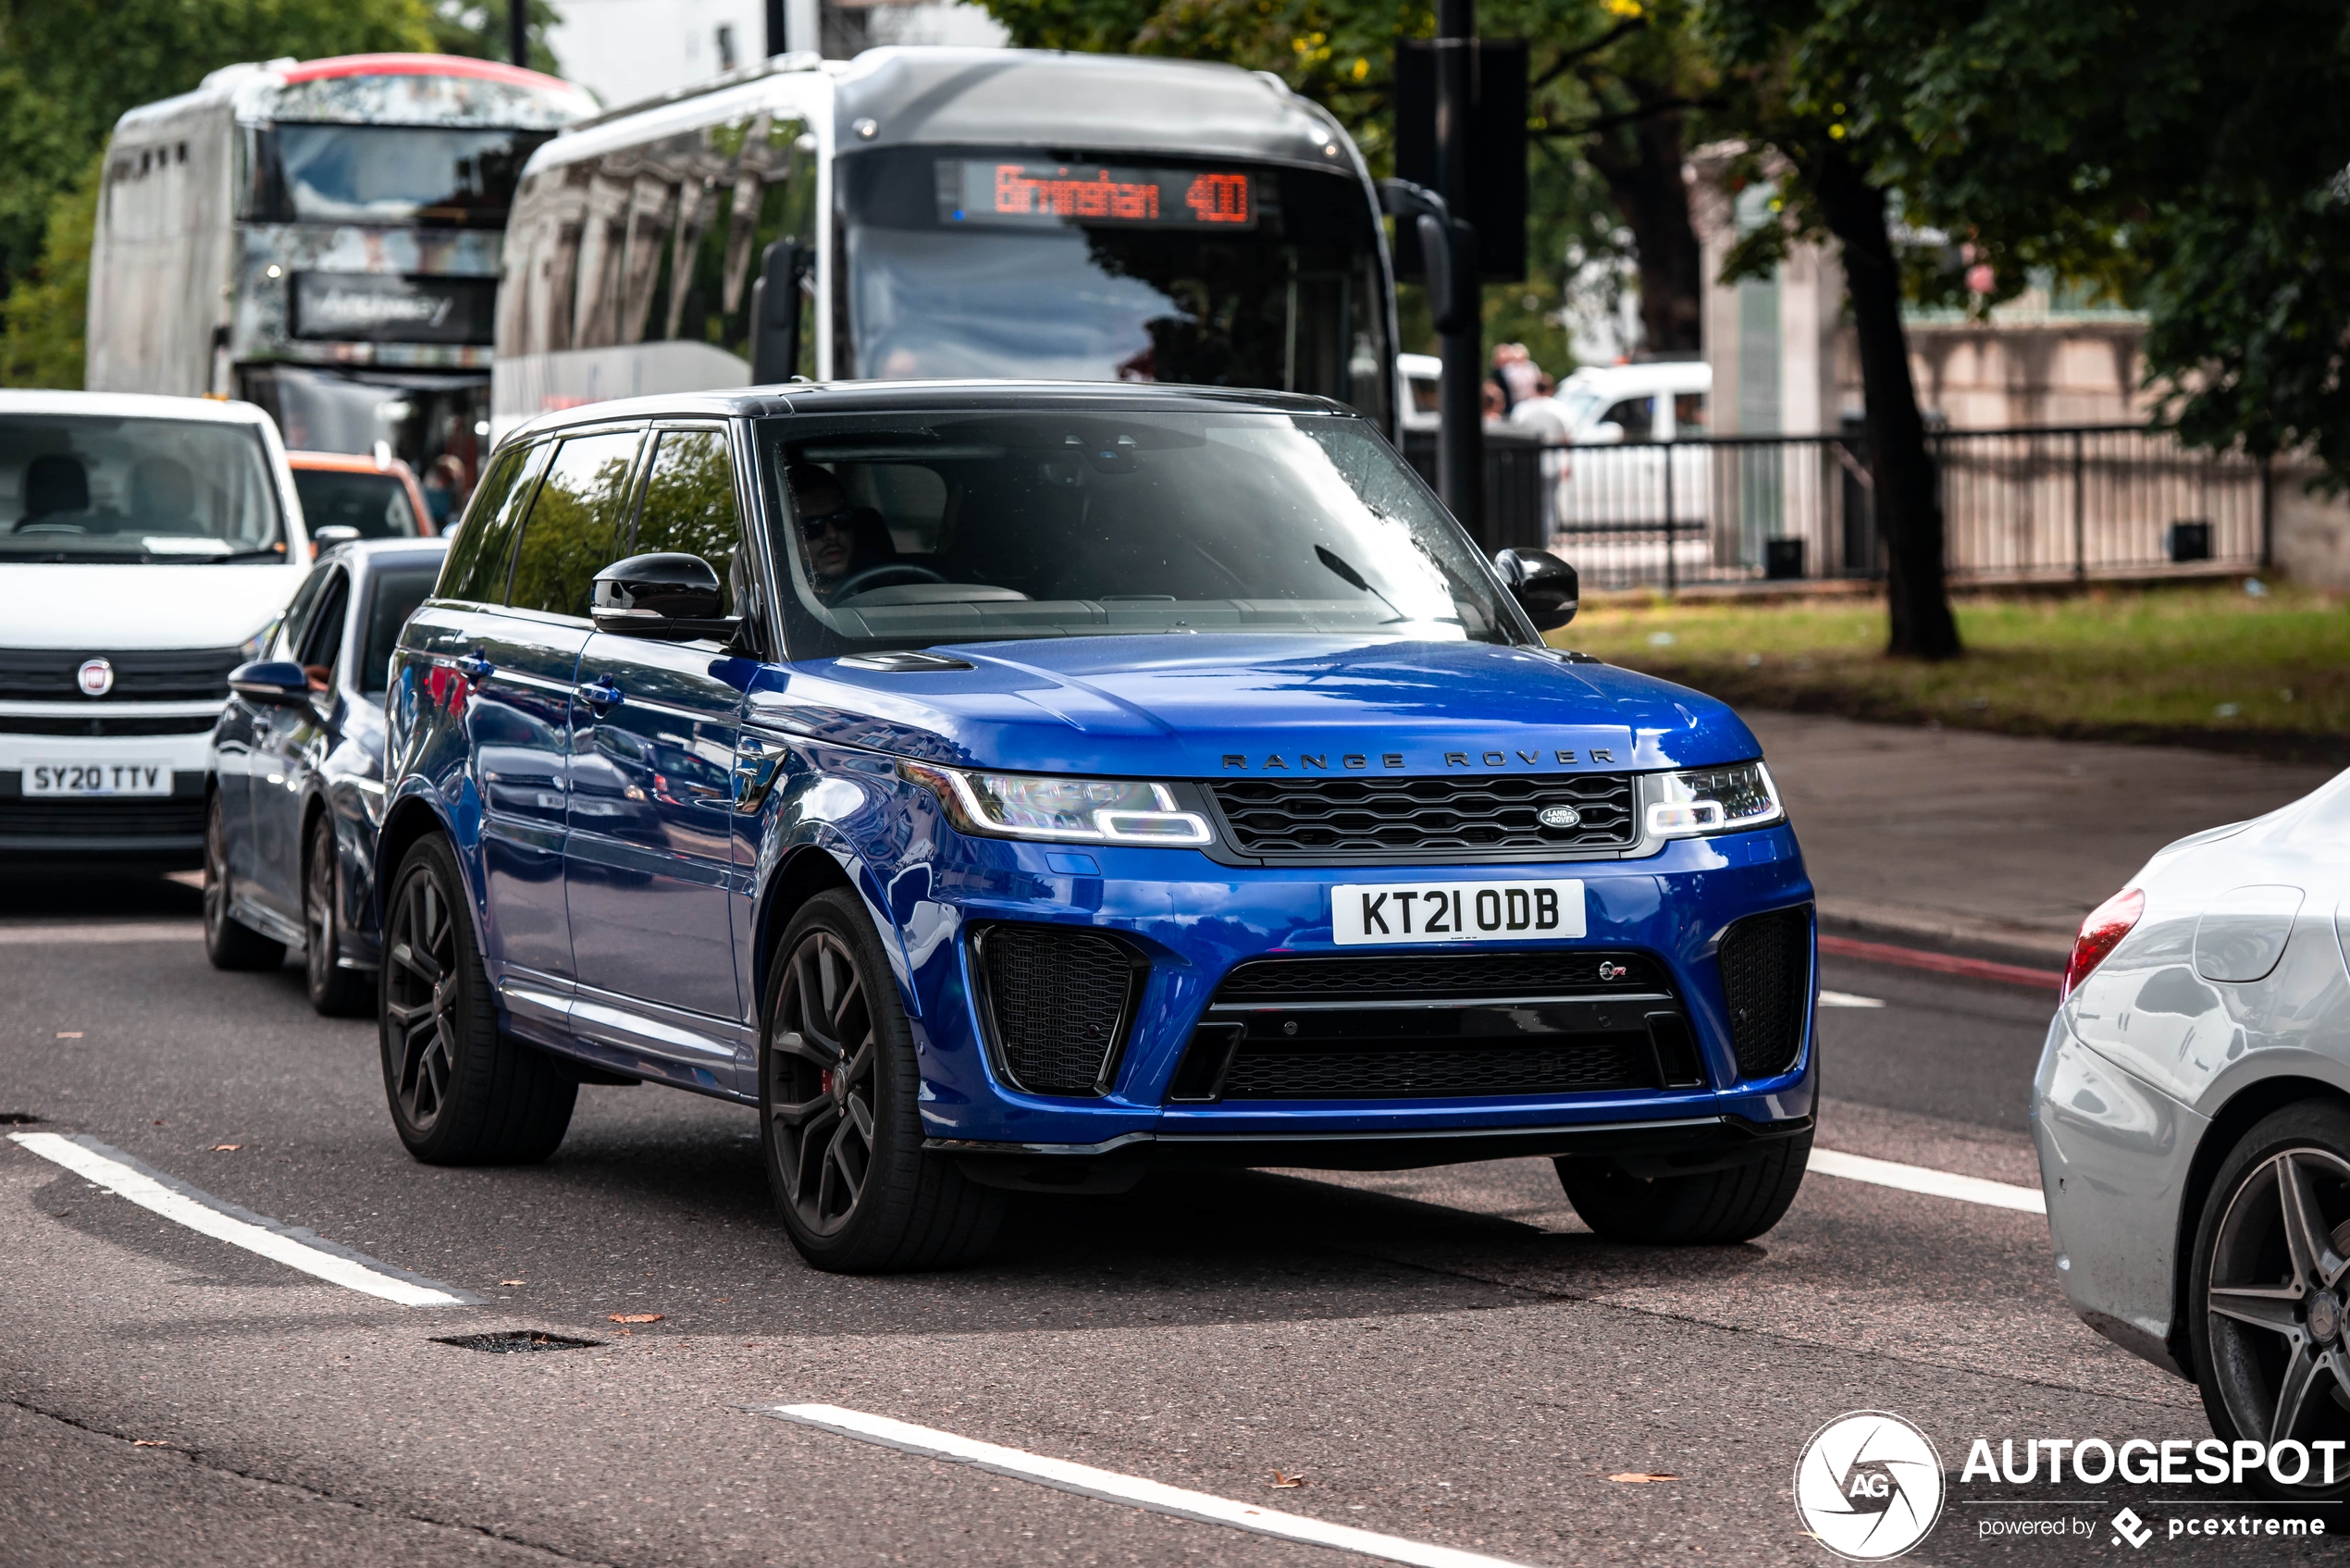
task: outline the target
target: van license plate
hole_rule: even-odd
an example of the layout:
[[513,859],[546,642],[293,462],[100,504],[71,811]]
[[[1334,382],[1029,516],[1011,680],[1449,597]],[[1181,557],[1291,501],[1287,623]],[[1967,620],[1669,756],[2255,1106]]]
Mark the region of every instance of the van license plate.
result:
[[1333,941],[1339,945],[1514,941],[1585,937],[1584,883],[1577,880],[1529,882],[1339,885],[1332,888]]
[[173,792],[174,770],[159,762],[125,760],[121,761],[51,761],[24,763],[20,786],[26,796],[77,797],[167,796]]

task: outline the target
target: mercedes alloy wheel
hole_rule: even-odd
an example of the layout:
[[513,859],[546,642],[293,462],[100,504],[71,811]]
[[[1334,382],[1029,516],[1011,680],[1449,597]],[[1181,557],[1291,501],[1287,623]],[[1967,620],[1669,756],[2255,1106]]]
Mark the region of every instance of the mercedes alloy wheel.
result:
[[[2199,1234],[2193,1285],[2195,1352],[2206,1406],[2220,1437],[2269,1443],[2350,1440],[2350,1114],[2330,1105],[2288,1106],[2255,1127],[2220,1167]],[[2262,1488],[2274,1496],[2302,1498],[2350,1495],[2350,1481],[2337,1468],[2335,1488],[2270,1480]]]

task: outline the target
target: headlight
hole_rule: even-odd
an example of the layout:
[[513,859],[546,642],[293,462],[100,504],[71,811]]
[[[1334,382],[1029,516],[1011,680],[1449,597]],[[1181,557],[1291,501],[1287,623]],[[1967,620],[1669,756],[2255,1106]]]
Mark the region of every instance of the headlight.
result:
[[1760,759],[1729,766],[1646,776],[1646,830],[1650,837],[1679,837],[1743,831],[1785,820],[1784,809],[1768,769]]
[[900,761],[901,775],[936,794],[955,825],[966,833],[1020,839],[1191,846],[1210,843],[1213,835],[1204,816],[1181,809],[1168,785],[1144,782],[966,772]]
[[240,662],[249,662],[261,659],[266,652],[279,623],[279,618],[274,618],[257,632],[239,645],[237,651]]

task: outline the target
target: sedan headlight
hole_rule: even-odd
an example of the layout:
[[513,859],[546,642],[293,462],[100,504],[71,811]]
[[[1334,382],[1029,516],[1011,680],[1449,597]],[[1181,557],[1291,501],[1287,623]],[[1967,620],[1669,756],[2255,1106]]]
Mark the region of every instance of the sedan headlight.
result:
[[1684,837],[1749,830],[1785,820],[1785,810],[1766,765],[1759,760],[1728,766],[1646,776],[1646,828],[1650,837]]
[[1213,834],[1204,816],[1180,808],[1169,786],[1156,783],[969,772],[900,761],[901,774],[937,795],[954,825],[966,833],[1018,839],[1192,846],[1209,844]]
[[240,662],[249,662],[261,659],[266,650],[279,623],[279,618],[273,618],[257,632],[239,645],[237,650]]

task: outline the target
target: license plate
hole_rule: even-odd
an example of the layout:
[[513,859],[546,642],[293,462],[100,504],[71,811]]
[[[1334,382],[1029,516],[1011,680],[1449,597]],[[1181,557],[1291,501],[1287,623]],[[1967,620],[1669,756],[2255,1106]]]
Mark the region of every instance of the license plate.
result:
[[1579,880],[1338,885],[1332,888],[1333,941],[1340,945],[1512,941],[1583,937],[1586,933],[1584,885]]
[[75,797],[167,796],[173,792],[174,775],[170,766],[155,762],[124,760],[31,762],[22,765],[21,792],[28,796]]

